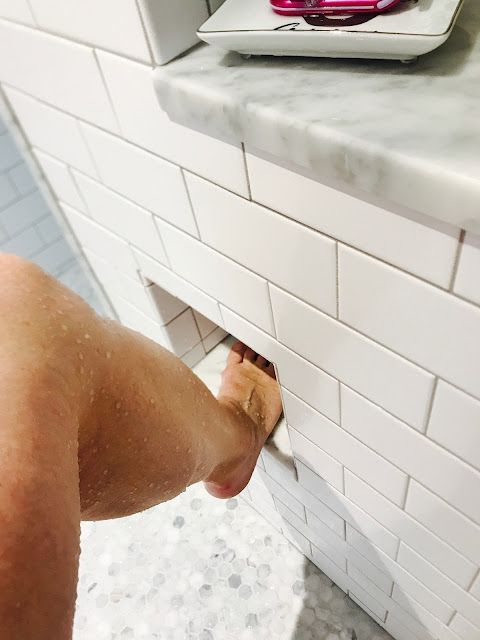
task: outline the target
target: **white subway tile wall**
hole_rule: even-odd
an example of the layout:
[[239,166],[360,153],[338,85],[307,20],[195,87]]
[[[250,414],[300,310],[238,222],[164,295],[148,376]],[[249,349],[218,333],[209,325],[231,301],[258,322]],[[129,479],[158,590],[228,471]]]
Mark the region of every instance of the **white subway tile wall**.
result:
[[[244,155],[242,140],[219,140],[172,123],[158,105],[152,83],[151,62],[162,63],[197,41],[193,31],[207,15],[207,2],[194,0],[181,17],[175,3],[126,0],[111,2],[29,0],[36,22],[26,2],[0,1],[0,83],[34,153],[88,259],[123,322],[177,352],[191,366],[229,331],[275,364],[283,395],[293,462],[266,448],[244,497],[398,640],[478,640],[480,625],[480,286],[480,245],[476,236],[380,201],[367,200],[339,185],[323,185],[303,171],[250,148]],[[66,250],[57,226],[46,219],[37,194],[4,127],[0,126],[0,248],[18,247],[48,265],[53,254]],[[39,217],[28,225],[31,210]],[[113,3],[117,29],[112,28]]]

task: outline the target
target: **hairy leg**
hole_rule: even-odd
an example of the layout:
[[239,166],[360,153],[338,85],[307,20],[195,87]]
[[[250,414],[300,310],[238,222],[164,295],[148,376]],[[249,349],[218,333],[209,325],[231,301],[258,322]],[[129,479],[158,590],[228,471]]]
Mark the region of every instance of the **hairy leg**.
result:
[[218,401],[178,359],[154,343],[110,321],[101,319],[80,299],[32,265],[10,256],[0,256],[0,373],[6,398],[0,417],[0,640],[57,638],[61,640],[71,637],[78,555],[79,519],[102,519],[128,515],[174,497],[191,484],[203,480],[213,494],[223,498],[239,492],[248,481],[259,451],[282,411],[279,393],[268,364],[238,346],[231,355]]

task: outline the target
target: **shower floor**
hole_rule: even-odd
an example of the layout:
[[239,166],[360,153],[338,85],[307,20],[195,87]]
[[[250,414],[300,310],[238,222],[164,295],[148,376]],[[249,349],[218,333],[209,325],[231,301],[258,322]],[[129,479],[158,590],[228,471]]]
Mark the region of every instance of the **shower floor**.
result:
[[[388,635],[274,528],[241,499],[219,501],[208,495],[201,485],[196,485],[174,500],[128,518],[82,525],[80,571],[74,640],[272,640],[389,640]],[[195,370],[213,392],[217,391],[221,372],[230,344],[228,339],[208,355]],[[276,438],[278,447],[285,447],[286,429],[280,429]]]

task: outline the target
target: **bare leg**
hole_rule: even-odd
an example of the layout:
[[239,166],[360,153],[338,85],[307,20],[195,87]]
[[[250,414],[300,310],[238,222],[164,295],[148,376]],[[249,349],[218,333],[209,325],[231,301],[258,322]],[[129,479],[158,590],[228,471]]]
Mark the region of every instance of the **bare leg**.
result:
[[236,494],[247,484],[261,446],[281,415],[281,403],[270,365],[238,345],[231,354],[218,401],[182,362],[154,343],[94,314],[80,299],[32,265],[10,256],[0,256],[0,373],[6,400],[0,407],[0,640],[70,639],[77,578],[79,519],[102,519],[128,515],[174,497],[191,484],[203,480],[210,491],[221,498]]

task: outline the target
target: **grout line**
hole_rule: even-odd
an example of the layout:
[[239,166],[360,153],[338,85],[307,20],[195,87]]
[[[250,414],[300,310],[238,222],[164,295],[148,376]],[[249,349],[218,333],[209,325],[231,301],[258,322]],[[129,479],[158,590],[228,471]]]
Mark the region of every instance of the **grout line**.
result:
[[[8,83],[3,83],[15,91],[27,96],[52,109],[56,110],[79,122],[84,123],[112,136],[121,140],[121,141],[183,169],[183,170],[196,176],[215,186],[220,187],[229,193],[250,202],[254,203],[279,216],[297,224],[322,236],[328,238],[355,250],[374,259],[380,263],[386,265],[445,293],[450,293],[452,296],[477,308],[479,305],[454,293],[444,286],[439,285],[394,263],[388,261],[376,255],[364,251],[356,246],[343,241],[341,242],[336,237],[271,208],[260,202],[248,198],[248,200],[236,192],[221,184],[216,183],[188,168],[181,164],[178,164],[169,158],[140,145],[127,137],[123,138],[108,130],[98,125],[79,116],[66,111],[16,87]],[[467,233],[463,229],[460,234]],[[244,143],[239,144],[244,148]],[[446,223],[452,226],[456,226],[450,223]],[[143,63],[143,66],[150,66]]]
[[463,248],[466,232],[466,231],[462,229],[459,236],[452,270],[451,277],[448,289],[449,292],[452,293],[454,288],[456,278],[458,271],[461,255]]
[[[278,341],[277,338],[277,327],[275,321],[275,315],[273,311],[273,306],[271,298],[270,282],[266,281],[267,291],[267,297],[269,308],[270,314],[271,326],[274,334],[269,337],[273,337],[273,339]],[[266,334],[269,335],[271,334]]]
[[410,474],[409,476],[408,474],[405,488],[405,492],[401,507],[402,510],[405,511],[406,507],[407,500],[412,478]]
[[339,258],[339,242],[335,240],[335,255],[336,267],[335,269],[336,273],[336,319],[338,320],[340,317],[340,281]]
[[[138,14],[141,26],[145,39],[150,57],[150,65],[155,68],[156,65],[155,58],[152,45],[151,44],[143,13],[141,9],[139,0],[134,0],[135,4]],[[120,56],[118,57],[123,57],[123,54],[116,54]]]
[[[34,19],[35,25],[30,24],[9,18],[0,17],[0,22],[8,25],[10,23],[30,30],[36,33],[53,37],[68,43],[70,43],[86,49],[91,49],[95,48],[102,52],[139,64],[150,67],[155,66],[159,66],[153,60],[148,61],[142,58],[138,58],[130,54],[122,52],[117,49],[111,49],[107,47],[84,40],[78,38],[71,34],[67,36],[66,34],[58,31],[52,30],[40,25],[36,16],[32,10],[30,10]],[[31,0],[26,0],[30,8]],[[147,47],[149,48],[149,42],[147,38]]]
[[434,404],[436,394],[439,380],[438,376],[436,376],[433,382],[431,397],[428,405],[426,414],[425,418],[423,434],[427,436]]
[[183,183],[188,200],[190,208],[197,232],[197,236],[196,239],[201,241],[203,245],[206,244],[202,239],[200,232],[200,230],[197,219],[195,214],[195,210],[190,192],[188,187],[187,178],[186,180],[185,170],[180,166],[180,171],[182,178]]
[[470,595],[471,591],[471,590],[475,583],[478,577],[479,579],[480,575],[480,570],[479,568],[477,572],[474,576],[471,582],[466,590]]
[[98,57],[96,48],[93,48],[92,51],[95,62],[104,88],[117,126],[119,134],[123,138],[125,137],[114,104],[106,79],[104,75],[102,66]]
[[242,141],[241,146],[241,150],[244,168],[245,170],[245,174],[247,187],[248,199],[249,201],[253,202],[252,195],[251,183],[250,178],[247,160],[246,154],[245,145]]

